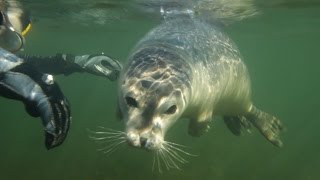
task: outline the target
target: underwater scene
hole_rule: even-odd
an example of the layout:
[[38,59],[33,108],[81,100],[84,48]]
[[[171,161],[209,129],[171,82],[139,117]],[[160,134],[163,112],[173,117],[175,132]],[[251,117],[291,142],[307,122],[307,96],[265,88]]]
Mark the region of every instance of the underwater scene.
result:
[[[248,128],[244,124],[239,137],[232,133],[222,117],[218,116],[211,121],[209,131],[199,137],[189,136],[189,118],[178,118],[166,132],[165,139],[168,148],[159,153],[146,148],[137,148],[125,141],[126,121],[119,117],[118,101],[120,80],[111,81],[107,78],[84,72],[53,76],[70,103],[72,119],[67,137],[61,145],[49,150],[44,145],[44,129],[40,118],[30,116],[21,102],[0,97],[0,145],[0,180],[7,180],[133,180],[163,180],[279,180],[320,180],[320,109],[320,45],[320,0],[136,0],[19,0],[24,8],[30,11],[32,22],[31,30],[25,37],[25,45],[18,55],[52,56],[58,53],[65,53],[77,55],[87,55],[103,53],[120,62],[126,67],[126,63],[135,46],[149,31],[162,23],[177,18],[199,18],[223,32],[235,43],[248,70],[251,82],[252,100],[255,106],[275,116],[282,122],[283,128],[280,134],[282,147],[275,146],[267,140],[256,127]],[[135,101],[125,98],[133,106],[138,106]],[[170,107],[168,112],[177,111]],[[197,67],[191,64],[191,69]]]

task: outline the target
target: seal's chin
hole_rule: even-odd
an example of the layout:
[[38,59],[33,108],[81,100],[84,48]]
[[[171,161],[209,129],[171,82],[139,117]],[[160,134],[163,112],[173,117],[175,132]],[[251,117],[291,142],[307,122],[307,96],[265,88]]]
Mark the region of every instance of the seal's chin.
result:
[[129,132],[127,132],[126,138],[129,145],[133,146],[134,147],[145,149],[149,151],[157,151],[161,149],[163,141],[163,137],[161,134],[149,133],[142,133],[131,131]]

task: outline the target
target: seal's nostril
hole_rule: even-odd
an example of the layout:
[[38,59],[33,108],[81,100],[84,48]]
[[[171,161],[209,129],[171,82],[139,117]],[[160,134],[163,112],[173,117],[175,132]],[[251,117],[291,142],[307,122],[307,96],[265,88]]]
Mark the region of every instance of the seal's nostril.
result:
[[148,139],[144,137],[140,137],[140,141],[141,147],[145,147],[147,140]]

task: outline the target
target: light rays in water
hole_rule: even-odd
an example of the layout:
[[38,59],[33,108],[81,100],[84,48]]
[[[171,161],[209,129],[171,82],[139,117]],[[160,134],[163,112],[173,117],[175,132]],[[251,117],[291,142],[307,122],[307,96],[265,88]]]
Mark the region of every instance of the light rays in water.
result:
[[[183,145],[167,141],[163,141],[159,150],[151,151],[153,154],[153,161],[152,170],[153,172],[156,168],[160,174],[165,170],[169,170],[174,169],[181,170],[181,165],[188,163],[185,157],[188,156],[192,156],[192,157],[196,156],[184,150],[184,149],[189,147]],[[115,151],[122,145],[126,142],[126,133],[124,132],[108,128],[102,126],[98,126],[96,130],[92,130],[88,129],[89,137],[103,147],[96,149],[99,151],[109,156],[111,154]]]

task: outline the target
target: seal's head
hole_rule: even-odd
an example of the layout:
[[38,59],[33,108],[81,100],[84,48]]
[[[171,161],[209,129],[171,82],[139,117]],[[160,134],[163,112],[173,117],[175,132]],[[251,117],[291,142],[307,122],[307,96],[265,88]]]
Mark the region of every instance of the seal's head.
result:
[[127,67],[123,73],[120,83],[119,104],[121,112],[122,118],[126,120],[126,137],[129,144],[135,147],[140,147],[148,150],[155,151],[159,150],[163,147],[165,133],[171,126],[182,114],[186,106],[188,92],[185,84],[187,84],[188,80],[187,70],[183,70],[184,67],[177,67],[176,62],[180,60],[178,56],[161,49],[150,48],[142,50],[132,56]]

